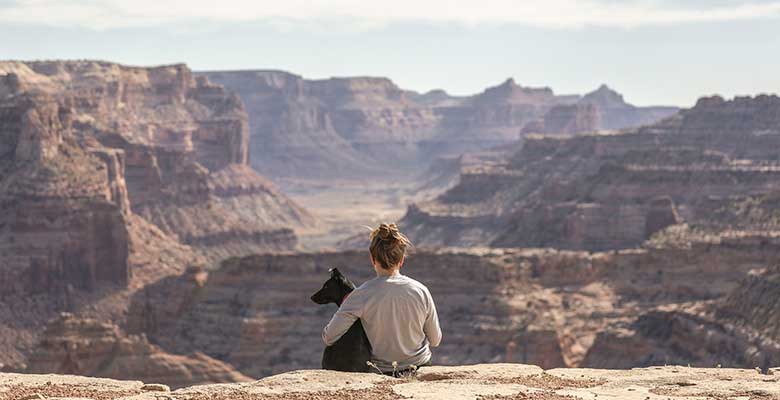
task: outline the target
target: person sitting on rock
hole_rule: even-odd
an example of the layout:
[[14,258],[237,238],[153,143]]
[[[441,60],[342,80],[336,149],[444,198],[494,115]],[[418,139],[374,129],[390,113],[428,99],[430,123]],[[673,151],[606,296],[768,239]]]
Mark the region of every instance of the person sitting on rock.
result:
[[400,273],[407,249],[411,244],[407,237],[400,232],[395,224],[383,224],[371,232],[369,250],[371,262],[376,273],[376,278],[367,281],[348,295],[323,331],[322,335],[324,343],[329,346],[336,342],[352,325],[357,319],[361,319],[364,328],[372,348],[372,366],[389,375],[397,375],[430,364],[432,354],[430,348],[439,346],[442,336],[436,309],[433,299],[427,287],[421,283]]

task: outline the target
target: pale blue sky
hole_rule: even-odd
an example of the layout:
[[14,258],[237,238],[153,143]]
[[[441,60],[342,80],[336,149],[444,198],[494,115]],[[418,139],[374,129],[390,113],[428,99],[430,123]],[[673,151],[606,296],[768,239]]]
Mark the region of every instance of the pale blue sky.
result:
[[780,0],[698,0],[682,1],[660,0],[484,0],[480,1],[400,0],[381,2],[350,0],[220,1],[218,9],[211,0],[0,0],[0,59],[101,59],[137,65],[150,65],[185,62],[195,69],[283,69],[311,78],[360,75],[387,76],[404,88],[422,91],[440,87],[454,94],[471,94],[512,76],[521,85],[550,86],[558,93],[584,93],[604,82],[623,93],[628,101],[641,105],[664,104],[691,106],[700,95],[721,94],[726,96],[780,92]]

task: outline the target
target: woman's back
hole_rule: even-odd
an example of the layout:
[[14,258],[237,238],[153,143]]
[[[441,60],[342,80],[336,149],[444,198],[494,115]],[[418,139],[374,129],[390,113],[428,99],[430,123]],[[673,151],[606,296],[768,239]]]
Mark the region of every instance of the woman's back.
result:
[[392,363],[397,361],[399,370],[414,365],[420,365],[430,361],[431,355],[429,345],[438,346],[441,336],[436,309],[428,289],[422,284],[411,278],[399,274],[391,276],[381,276],[368,281],[352,293],[346,302],[353,302],[362,309],[360,315],[365,330],[372,347],[372,360],[382,371],[393,371]]
[[392,372],[396,369],[403,370],[413,365],[420,366],[429,362],[431,358],[430,347],[437,347],[441,339],[441,332],[434,302],[428,289],[421,283],[400,274],[409,240],[400,232],[395,224],[382,224],[371,233],[369,251],[377,277],[363,284],[344,299],[339,309],[325,328],[322,335],[324,343],[329,346],[336,342],[350,327],[357,319],[361,319],[363,326],[372,348],[372,360],[376,366],[384,372]]

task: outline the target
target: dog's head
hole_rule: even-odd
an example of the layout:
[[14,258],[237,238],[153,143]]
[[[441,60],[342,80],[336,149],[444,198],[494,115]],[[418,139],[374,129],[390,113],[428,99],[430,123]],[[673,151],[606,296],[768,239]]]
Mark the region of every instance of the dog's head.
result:
[[321,289],[310,297],[312,301],[318,304],[323,304],[334,303],[340,305],[345,296],[355,289],[355,285],[343,276],[337,268],[333,268],[329,270],[330,274],[330,278],[326,281]]

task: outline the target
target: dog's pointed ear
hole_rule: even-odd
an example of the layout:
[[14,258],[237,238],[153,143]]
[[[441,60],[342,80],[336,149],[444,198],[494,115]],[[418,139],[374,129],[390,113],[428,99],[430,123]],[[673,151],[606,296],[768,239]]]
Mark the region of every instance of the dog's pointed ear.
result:
[[343,276],[339,270],[337,269],[339,268],[332,268],[328,271],[331,273],[331,277],[343,277]]

